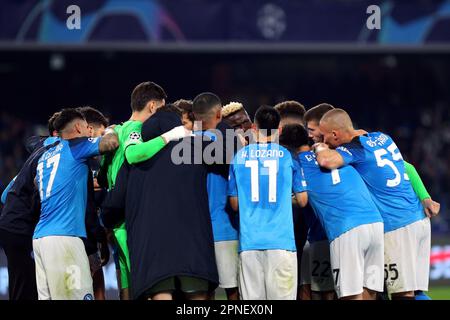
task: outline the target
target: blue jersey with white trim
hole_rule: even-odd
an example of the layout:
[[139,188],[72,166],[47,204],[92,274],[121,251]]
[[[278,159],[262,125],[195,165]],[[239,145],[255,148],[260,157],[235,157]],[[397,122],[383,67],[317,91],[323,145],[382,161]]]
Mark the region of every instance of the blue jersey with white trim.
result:
[[379,222],[383,222],[381,215],[374,202],[366,185],[356,170],[350,166],[343,166],[342,168],[331,170],[320,168],[313,152],[309,151],[300,153],[298,156],[307,185],[308,199],[316,214],[325,230],[329,243],[342,234],[352,229],[361,225]]
[[292,212],[292,192],[302,192],[306,189],[302,186],[300,174],[294,166],[290,151],[275,143],[260,143],[249,145],[241,149],[234,157],[230,167],[228,196],[238,196],[239,208],[239,229],[240,251],[251,250],[266,250],[275,249],[296,251]]
[[91,157],[99,155],[100,138],[80,138],[68,140],[60,139],[60,143],[53,147],[48,149],[39,159],[36,172],[36,179],[41,202],[41,212],[39,221],[35,229],[33,237],[35,239],[47,236],[67,236],[86,237],[85,217],[87,196],[87,185],[88,169],[87,160]]
[[336,151],[340,153],[344,160],[345,164],[350,164],[356,169],[364,180],[371,193],[384,221],[384,231],[387,232],[395,230],[425,218],[425,214],[421,203],[414,191],[405,170],[403,158],[400,152],[392,138],[385,134],[380,132],[374,132],[355,137],[352,141],[337,148]]

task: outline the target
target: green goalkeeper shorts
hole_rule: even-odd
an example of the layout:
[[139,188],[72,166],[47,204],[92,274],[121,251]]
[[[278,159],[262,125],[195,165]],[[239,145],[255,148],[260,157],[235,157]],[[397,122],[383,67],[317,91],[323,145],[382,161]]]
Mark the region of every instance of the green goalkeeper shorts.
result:
[[130,277],[130,261],[128,248],[127,243],[127,234],[124,222],[117,228],[113,229],[114,234],[118,247],[118,253],[120,273],[120,285],[121,289],[125,289],[129,287]]

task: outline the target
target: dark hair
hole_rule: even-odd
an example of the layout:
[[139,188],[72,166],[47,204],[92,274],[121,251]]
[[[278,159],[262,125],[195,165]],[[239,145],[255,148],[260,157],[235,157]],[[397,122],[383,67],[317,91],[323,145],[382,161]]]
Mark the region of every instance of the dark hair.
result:
[[271,130],[278,129],[281,117],[280,116],[279,112],[277,110],[270,106],[262,106],[257,109],[257,110],[255,114],[254,121],[259,129],[267,130]]
[[62,113],[59,111],[54,113],[53,114],[50,118],[49,117],[48,124],[49,135],[52,136],[54,131],[56,130],[54,126],[54,123],[56,119]]
[[133,91],[131,95],[131,107],[132,111],[142,111],[149,101],[156,100],[160,100],[167,99],[167,96],[163,88],[157,84],[153,82],[143,82],[136,86]]
[[327,103],[322,103],[315,106],[307,111],[304,116],[304,122],[306,123],[312,121],[319,122],[325,113],[335,108],[333,106]]
[[309,141],[308,134],[306,130],[302,125],[298,124],[288,124],[283,127],[279,140],[280,144],[290,149],[296,149],[304,145],[308,145]]
[[303,118],[306,111],[304,106],[300,103],[296,101],[290,100],[292,101],[286,101],[278,103],[274,108],[279,112],[282,119],[288,117],[297,119],[303,122]]
[[60,111],[60,113],[53,122],[54,129],[58,132],[60,132],[65,129],[68,124],[76,119],[85,120],[85,119],[81,112],[77,110],[74,108],[65,108]]
[[222,103],[219,97],[214,94],[209,92],[205,92],[198,95],[194,98],[193,103],[192,109],[194,115],[197,120],[203,120],[206,116],[210,114],[212,110],[217,107],[220,108],[222,107]]
[[94,108],[89,106],[84,106],[86,107],[80,107],[76,110],[80,111],[86,120],[88,124],[92,125],[94,124],[99,126],[102,125],[106,128],[106,126],[107,128],[109,123],[105,116],[98,110]]
[[156,113],[161,112],[172,112],[176,114],[180,117],[182,116],[182,110],[181,110],[173,104],[167,104],[157,109]]
[[187,114],[188,119],[193,122],[195,121],[195,118],[192,109],[193,111],[193,102],[190,100],[180,99],[176,101],[173,104],[181,110],[183,114]]

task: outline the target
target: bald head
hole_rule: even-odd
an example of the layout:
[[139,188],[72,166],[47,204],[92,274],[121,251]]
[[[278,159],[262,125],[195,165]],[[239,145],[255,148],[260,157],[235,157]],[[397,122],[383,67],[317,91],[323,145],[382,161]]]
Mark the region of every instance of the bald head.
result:
[[353,130],[353,124],[351,119],[347,112],[345,110],[338,108],[331,110],[324,114],[324,115],[320,121],[320,125],[324,125],[333,130],[345,130],[349,131]]
[[320,121],[319,127],[320,131],[323,136],[325,143],[334,148],[344,143],[350,142],[354,132],[353,124],[351,119],[347,112],[342,109],[337,108],[326,112]]

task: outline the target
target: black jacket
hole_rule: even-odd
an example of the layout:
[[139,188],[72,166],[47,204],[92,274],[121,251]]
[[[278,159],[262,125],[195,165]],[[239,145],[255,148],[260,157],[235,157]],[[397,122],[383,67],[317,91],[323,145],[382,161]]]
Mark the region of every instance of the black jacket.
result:
[[[149,160],[134,166],[124,165],[119,172],[114,191],[116,195],[108,195],[105,205],[103,221],[105,225],[117,223],[124,211],[119,209],[125,207],[125,222],[127,230],[131,265],[131,288],[133,297],[138,298],[148,289],[163,279],[177,275],[186,275],[205,279],[209,281],[212,289],[218,286],[218,276],[214,250],[214,244],[208,203],[207,184],[207,173],[215,167],[203,164],[173,164],[171,155],[174,149],[182,147],[191,152],[191,162],[194,157],[194,151],[201,152],[212,141],[203,141],[201,135],[170,143]],[[142,134],[145,141],[155,137],[180,124],[178,116],[165,112],[158,112],[143,125]]]

